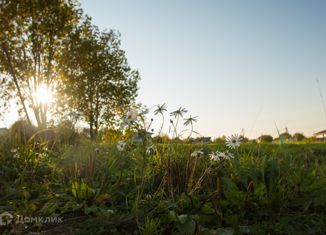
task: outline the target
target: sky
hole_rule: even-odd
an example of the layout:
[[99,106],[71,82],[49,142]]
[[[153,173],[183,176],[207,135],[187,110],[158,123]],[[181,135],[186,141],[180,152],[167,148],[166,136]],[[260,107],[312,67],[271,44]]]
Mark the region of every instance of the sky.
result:
[[[318,131],[326,129],[326,119],[316,79],[318,78],[322,92],[326,98],[326,1],[320,0],[272,0],[208,0],[204,1],[184,0],[168,0],[164,1],[152,0],[125,0],[121,1],[101,0],[81,0],[81,6],[86,14],[90,15],[94,23],[102,29],[115,29],[121,33],[122,48],[126,51],[127,58],[132,68],[139,70],[141,77],[137,101],[141,102],[149,107],[166,102],[169,112],[181,107],[186,108],[192,116],[198,116],[198,121],[193,128],[203,135],[214,137],[239,133],[242,129],[247,137],[255,138],[262,134],[270,134],[277,136],[276,125],[282,133],[286,127],[290,133],[301,132],[308,136]],[[157,130],[160,122],[159,117],[154,117],[156,122],[153,127]]]

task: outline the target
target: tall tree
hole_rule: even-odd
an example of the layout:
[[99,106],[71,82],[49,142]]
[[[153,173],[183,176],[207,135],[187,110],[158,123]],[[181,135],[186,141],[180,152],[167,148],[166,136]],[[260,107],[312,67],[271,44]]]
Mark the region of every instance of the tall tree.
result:
[[91,139],[96,138],[99,129],[102,124],[112,124],[116,116],[124,110],[135,98],[137,94],[137,83],[139,79],[139,73],[131,69],[127,62],[125,53],[120,47],[120,36],[116,31],[102,32],[96,27],[91,24],[90,18],[86,18],[83,23],[72,32],[70,36],[70,40],[66,42],[69,49],[65,51],[60,67],[63,79],[60,85],[61,91],[61,107],[80,113],[84,119],[89,125]]
[[40,96],[35,95],[41,89],[46,91],[54,88],[59,77],[58,61],[62,53],[65,39],[74,26],[78,23],[81,13],[74,0],[2,0],[0,4],[0,68],[1,83],[0,90],[0,99],[5,100],[4,105],[5,107],[10,99],[16,99],[17,104],[21,105],[20,111],[24,113],[30,124],[34,118],[39,127],[46,127],[47,119],[47,114],[50,107]]

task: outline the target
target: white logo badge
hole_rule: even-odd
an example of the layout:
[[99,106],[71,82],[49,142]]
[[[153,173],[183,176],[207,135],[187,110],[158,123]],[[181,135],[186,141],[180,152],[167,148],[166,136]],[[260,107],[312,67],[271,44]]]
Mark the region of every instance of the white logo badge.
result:
[[13,218],[13,215],[8,212],[4,212],[0,214],[0,226],[2,226],[7,225],[11,223]]

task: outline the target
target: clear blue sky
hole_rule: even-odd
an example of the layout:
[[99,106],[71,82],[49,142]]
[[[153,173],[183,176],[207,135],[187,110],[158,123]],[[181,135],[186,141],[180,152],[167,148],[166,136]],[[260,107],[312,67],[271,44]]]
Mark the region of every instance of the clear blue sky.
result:
[[183,106],[187,108],[191,114],[200,116],[195,128],[204,135],[215,136],[239,132],[243,128],[247,136],[256,137],[263,133],[277,134],[274,121],[282,131],[286,126],[291,133],[298,131],[310,135],[315,131],[326,129],[326,121],[316,79],[319,79],[323,92],[326,93],[326,1],[309,0],[275,1],[262,0],[234,1],[230,0],[202,1],[171,1],[130,0],[118,1],[82,0],[82,6],[100,28],[116,29],[121,33],[122,45],[132,67],[138,69],[142,76],[138,100],[149,106],[165,102],[170,110]]
[[308,135],[326,128],[326,120],[316,81],[317,77],[326,97],[326,1],[292,0],[253,0],[241,1],[230,0],[192,1],[125,0],[121,1],[99,0],[82,0],[81,5],[85,12],[93,18],[93,22],[102,29],[115,29],[121,32],[122,47],[126,52],[130,65],[140,71],[141,77],[138,101],[150,106],[166,102],[170,112],[180,106],[187,108],[192,115],[200,117],[195,129],[205,136],[219,136],[224,134],[239,133],[243,127],[247,136],[256,137],[263,133],[277,134],[274,123],[283,131],[286,126],[291,133],[298,131]]

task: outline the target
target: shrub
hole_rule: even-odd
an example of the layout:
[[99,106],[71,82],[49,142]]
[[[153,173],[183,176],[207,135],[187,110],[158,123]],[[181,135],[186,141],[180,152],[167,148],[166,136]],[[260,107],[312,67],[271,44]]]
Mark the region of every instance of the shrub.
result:
[[296,133],[293,135],[293,139],[298,142],[302,141],[307,138],[301,133]]
[[258,139],[259,142],[262,143],[271,143],[273,141],[273,137],[270,135],[261,135]]

